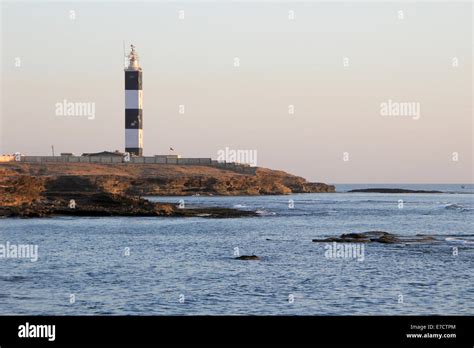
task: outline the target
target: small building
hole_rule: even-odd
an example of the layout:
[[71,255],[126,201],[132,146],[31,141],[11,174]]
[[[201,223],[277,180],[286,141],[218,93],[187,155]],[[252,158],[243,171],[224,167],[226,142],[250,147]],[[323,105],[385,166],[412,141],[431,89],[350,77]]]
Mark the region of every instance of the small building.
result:
[[117,151],[112,152],[108,151],[101,151],[103,152],[91,153],[83,153],[82,156],[87,157],[121,157],[121,159],[124,155],[124,153]]

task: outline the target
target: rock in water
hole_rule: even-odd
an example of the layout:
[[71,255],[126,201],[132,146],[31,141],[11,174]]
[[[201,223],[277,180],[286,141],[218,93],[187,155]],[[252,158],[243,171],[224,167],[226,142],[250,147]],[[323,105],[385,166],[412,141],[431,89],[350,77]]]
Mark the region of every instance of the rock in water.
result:
[[239,260],[261,260],[260,257],[259,257],[255,255],[244,255],[237,257],[234,259]]
[[393,244],[416,243],[430,243],[438,241],[433,237],[424,235],[408,236],[402,236],[393,234],[383,231],[366,231],[368,232],[356,233],[351,233],[343,234],[338,237],[330,237],[322,239],[313,239],[312,242],[321,242],[358,243],[372,243]]
[[395,188],[369,188],[365,189],[356,189],[348,191],[350,193],[388,193],[392,194],[409,193],[443,193],[442,191],[430,190],[431,191],[423,190],[414,190]]

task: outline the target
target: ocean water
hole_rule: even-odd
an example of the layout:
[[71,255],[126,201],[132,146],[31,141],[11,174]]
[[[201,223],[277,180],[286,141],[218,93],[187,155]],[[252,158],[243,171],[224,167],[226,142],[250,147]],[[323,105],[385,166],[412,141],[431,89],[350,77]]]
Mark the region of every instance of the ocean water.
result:
[[[451,192],[440,194],[372,194],[343,192],[361,185],[337,185],[339,193],[252,197],[151,197],[152,200],[174,202],[184,199],[184,205],[225,206],[259,211],[260,217],[235,219],[112,217],[99,218],[69,217],[38,219],[0,219],[0,244],[33,244],[38,246],[38,260],[0,258],[0,314],[63,315],[245,315],[406,315],[411,314],[474,315],[474,198],[472,185],[408,185],[398,187]],[[435,245],[396,245],[374,244],[364,245],[363,260],[351,258],[327,258],[325,243],[313,243],[311,239],[370,230],[382,230],[403,235],[427,234],[435,236],[443,241]],[[234,260],[236,251],[241,255],[259,255],[262,261]]]

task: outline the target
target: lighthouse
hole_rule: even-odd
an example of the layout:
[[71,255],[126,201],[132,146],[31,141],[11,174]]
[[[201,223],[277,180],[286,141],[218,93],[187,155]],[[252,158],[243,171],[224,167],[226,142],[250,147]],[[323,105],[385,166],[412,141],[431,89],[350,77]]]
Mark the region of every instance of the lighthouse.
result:
[[139,65],[138,56],[133,45],[131,45],[131,50],[128,56],[128,64],[125,68],[125,151],[128,152],[132,155],[139,156],[143,156],[143,131],[142,94],[142,70]]

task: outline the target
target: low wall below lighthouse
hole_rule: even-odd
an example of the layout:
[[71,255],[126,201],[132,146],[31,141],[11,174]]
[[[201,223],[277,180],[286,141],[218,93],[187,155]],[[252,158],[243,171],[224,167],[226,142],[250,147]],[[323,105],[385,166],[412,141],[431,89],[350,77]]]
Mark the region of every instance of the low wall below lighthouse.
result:
[[213,160],[212,158],[179,158],[162,155],[137,157],[130,157],[128,161],[123,157],[119,156],[76,156],[72,155],[68,156],[21,156],[20,162],[37,163],[87,163],[110,164],[116,164],[121,163],[133,165],[136,164],[151,164],[174,165],[179,165],[208,166],[232,171],[245,174],[255,174],[257,167],[252,167],[246,164]]

